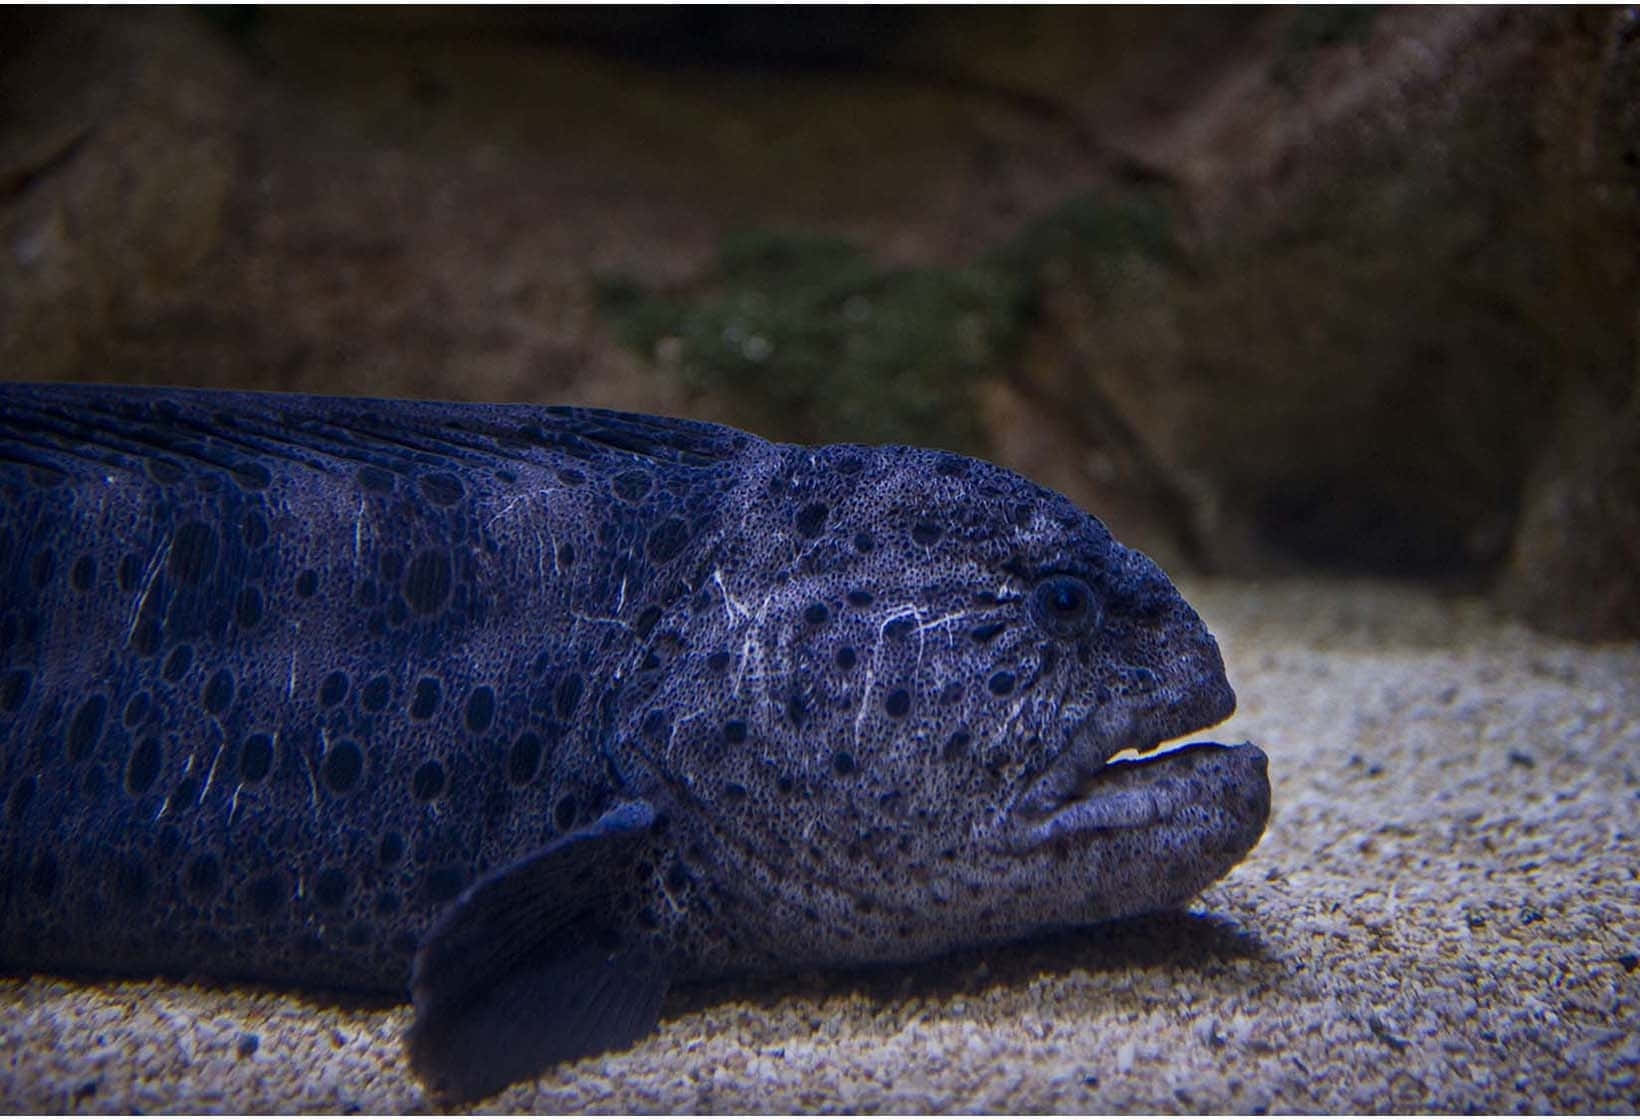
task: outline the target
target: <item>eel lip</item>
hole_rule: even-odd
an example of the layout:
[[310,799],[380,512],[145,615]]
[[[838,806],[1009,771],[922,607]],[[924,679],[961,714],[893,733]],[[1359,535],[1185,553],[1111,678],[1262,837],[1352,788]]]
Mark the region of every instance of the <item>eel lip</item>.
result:
[[[1219,666],[1217,648],[1207,639],[1212,666],[1202,664],[1171,675],[1177,683],[1149,690],[1138,702],[1099,705],[1069,727],[1064,746],[1039,776],[1024,787],[1004,812],[1003,831],[1014,848],[1031,848],[1054,836],[1120,828],[1142,828],[1170,818],[1190,800],[1225,800],[1238,785],[1268,786],[1262,754],[1256,747],[1226,748],[1216,744],[1196,744],[1145,759],[1113,764],[1113,757],[1126,751],[1149,756],[1163,743],[1189,735],[1227,719],[1236,708],[1235,695]],[[1204,747],[1219,751],[1247,750],[1258,756],[1258,774],[1224,774],[1221,767],[1197,765]]]
[[1099,709],[1079,722],[1069,733],[1066,746],[1037,779],[1027,786],[1010,809],[1009,814],[1027,819],[1055,813],[1068,801],[1086,794],[1091,784],[1105,770],[1111,758],[1128,750],[1138,755],[1150,755],[1165,741],[1188,735],[1228,717],[1234,706],[1234,699],[1227,686],[1222,698],[1212,698],[1210,706],[1200,704],[1149,708],[1115,707]]
[[[1205,797],[1217,804],[1237,800],[1237,811],[1261,832],[1270,804],[1266,755],[1251,742],[1229,745],[1215,742],[1193,742],[1150,757],[1106,762],[1091,770],[1076,766],[1076,782],[1046,805],[1041,800],[1047,791],[1039,781],[1018,804],[1010,831],[1010,846],[1017,850],[1032,849],[1055,838],[1082,833],[1143,829],[1167,824],[1186,809],[1201,806]],[[1140,753],[1156,749],[1153,742]]]

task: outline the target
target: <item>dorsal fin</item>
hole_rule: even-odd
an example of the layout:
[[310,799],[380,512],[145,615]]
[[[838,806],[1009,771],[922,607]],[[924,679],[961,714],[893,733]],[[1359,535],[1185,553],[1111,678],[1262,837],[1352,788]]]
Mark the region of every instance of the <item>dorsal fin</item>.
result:
[[0,459],[54,473],[79,474],[89,469],[144,470],[157,459],[185,470],[194,464],[258,476],[257,460],[269,457],[293,461],[322,471],[338,464],[370,463],[391,469],[513,461],[546,465],[549,451],[592,462],[609,456],[632,457],[670,465],[706,466],[733,458],[755,442],[755,438],[734,429],[693,421],[560,406],[501,405],[94,385],[0,384]]

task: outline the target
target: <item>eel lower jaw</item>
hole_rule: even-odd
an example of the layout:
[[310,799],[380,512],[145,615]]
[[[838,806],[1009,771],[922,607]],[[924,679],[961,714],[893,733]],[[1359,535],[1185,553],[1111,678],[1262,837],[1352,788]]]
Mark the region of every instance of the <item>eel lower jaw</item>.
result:
[[1067,737],[1067,744],[1045,771],[1026,787],[1007,811],[1010,818],[1027,821],[1052,815],[1068,803],[1085,798],[1115,756],[1131,751],[1137,755],[1150,754],[1165,739],[1193,732],[1197,727],[1176,727],[1164,729],[1171,734],[1160,734],[1135,712],[1104,709],[1080,722]]
[[[1162,744],[1200,731],[1204,724],[1176,710],[1157,720],[1155,713],[1102,711],[1075,728],[1059,757],[1015,799],[1005,812],[1006,847],[1021,852],[1063,837],[1165,826],[1188,807],[1232,799],[1242,786],[1266,784],[1264,754],[1251,744],[1228,746],[1212,742],[1194,742],[1162,749]],[[1217,723],[1227,712],[1207,719]]]

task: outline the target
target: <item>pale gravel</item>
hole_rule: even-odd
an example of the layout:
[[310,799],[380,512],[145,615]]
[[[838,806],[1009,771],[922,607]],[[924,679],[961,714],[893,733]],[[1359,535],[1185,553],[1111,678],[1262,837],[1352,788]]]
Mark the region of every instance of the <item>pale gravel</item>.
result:
[[[1008,1111],[1330,1111],[1635,1112],[1640,1101],[1640,645],[1581,647],[1544,638],[1494,616],[1482,602],[1372,583],[1197,583],[1186,590],[1222,640],[1242,710],[1215,738],[1257,740],[1270,753],[1275,804],[1269,833],[1251,857],[1180,919],[1150,919],[896,970],[689,989],[668,999],[660,1032],[628,1052],[583,1061],[484,1102],[480,1110],[563,1112]],[[413,1112],[429,1107],[400,1053],[408,1009],[260,989],[144,982],[86,984],[37,977],[0,979],[0,1111]]]

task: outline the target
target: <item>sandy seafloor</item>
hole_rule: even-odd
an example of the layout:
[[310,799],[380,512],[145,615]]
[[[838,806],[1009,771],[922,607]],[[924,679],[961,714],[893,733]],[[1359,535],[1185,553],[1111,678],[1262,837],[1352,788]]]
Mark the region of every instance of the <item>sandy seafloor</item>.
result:
[[[898,969],[687,989],[668,997],[660,1031],[628,1052],[580,1061],[481,1103],[480,1110],[632,1112],[941,1111],[1334,1111],[1635,1112],[1640,1090],[1640,645],[1582,647],[1537,636],[1473,601],[1380,584],[1195,583],[1185,590],[1221,639],[1242,709],[1214,738],[1251,738],[1267,747],[1275,793],[1270,831],[1250,858],[1181,917],[1154,918]],[[135,981],[85,985],[51,977],[0,978],[0,1111],[418,1111],[430,1107],[400,1053],[409,1010],[264,989]]]

